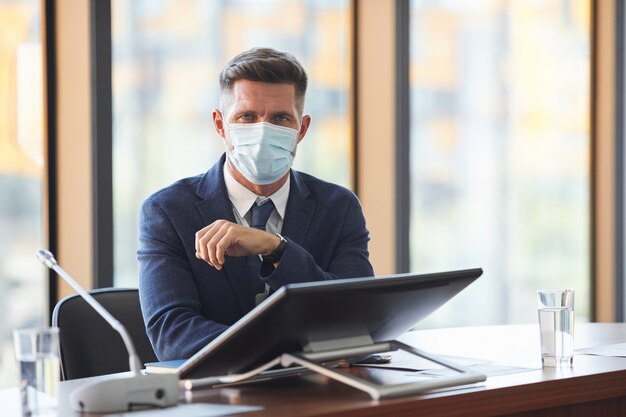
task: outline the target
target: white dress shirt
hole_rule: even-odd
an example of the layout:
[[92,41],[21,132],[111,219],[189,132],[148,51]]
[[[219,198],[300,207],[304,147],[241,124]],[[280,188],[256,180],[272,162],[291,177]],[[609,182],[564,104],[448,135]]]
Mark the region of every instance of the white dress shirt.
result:
[[290,187],[290,176],[287,177],[287,181],[274,193],[267,197],[263,196],[259,196],[242,185],[232,176],[225,162],[223,170],[224,172],[225,183],[227,190],[228,196],[233,206],[233,213],[238,224],[249,226],[251,219],[251,208],[253,203],[264,201],[269,198],[273,203],[275,207],[267,221],[266,230],[271,233],[281,233]]

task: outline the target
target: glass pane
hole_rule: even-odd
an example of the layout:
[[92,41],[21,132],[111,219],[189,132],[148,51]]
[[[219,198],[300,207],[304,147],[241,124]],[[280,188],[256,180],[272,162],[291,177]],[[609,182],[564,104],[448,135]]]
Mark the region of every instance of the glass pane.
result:
[[349,108],[350,68],[348,48],[350,28],[349,0],[334,1],[242,0],[236,1],[112,0],[114,129],[113,133],[114,269],[115,286],[136,286],[138,269],[135,254],[137,246],[137,217],[141,201],[153,192],[180,178],[205,172],[223,152],[223,144],[212,127],[211,112],[217,105],[217,77],[224,64],[239,52],[255,46],[268,46],[293,53],[307,70],[310,80],[305,112],[312,115],[312,124],[295,160],[295,168],[346,186],[350,185],[350,151],[352,130],[348,117]]
[[43,113],[42,83],[43,79],[40,21],[41,17],[41,0],[6,1],[0,0],[0,26],[2,33],[0,40],[0,254],[0,350],[0,388],[16,387],[18,373],[15,361],[11,331],[17,328],[42,326],[47,299],[44,268],[36,261],[35,253],[42,245]]
[[537,322],[536,289],[562,287],[576,289],[576,314],[587,321],[590,313],[589,176],[590,146],[590,0],[505,1],[489,0],[462,1],[412,0],[410,22],[411,156],[411,268],[419,272],[482,266],[484,276],[424,323],[422,327]]

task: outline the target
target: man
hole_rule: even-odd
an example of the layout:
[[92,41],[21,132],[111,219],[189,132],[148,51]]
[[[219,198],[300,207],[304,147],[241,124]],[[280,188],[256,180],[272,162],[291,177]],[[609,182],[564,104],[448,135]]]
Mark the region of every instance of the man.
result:
[[263,300],[268,293],[288,283],[368,276],[374,275],[367,249],[369,235],[358,199],[349,190],[290,169],[298,144],[304,138],[312,118],[303,114],[307,77],[300,63],[289,54],[265,48],[255,48],[237,55],[221,72],[219,107],[211,113],[215,129],[224,142],[226,153],[206,174],[181,180],[149,197],[142,205],[140,220],[140,245],[137,253],[140,266],[140,300],[148,334],[159,360],[188,359]]

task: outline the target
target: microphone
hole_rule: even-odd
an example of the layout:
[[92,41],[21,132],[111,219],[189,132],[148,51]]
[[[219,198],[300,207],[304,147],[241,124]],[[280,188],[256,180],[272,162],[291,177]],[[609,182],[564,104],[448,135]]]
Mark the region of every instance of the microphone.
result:
[[129,354],[129,361],[130,373],[108,375],[83,387],[76,388],[70,395],[70,403],[75,411],[87,413],[106,413],[130,411],[136,408],[155,407],[165,407],[174,405],[178,402],[179,392],[179,379],[177,374],[141,374],[142,363],[136,352],[133,342],[125,327],[94,298],[61,268],[51,252],[41,248],[37,253],[37,257],[42,263],[60,276],[101,316],[119,333]]

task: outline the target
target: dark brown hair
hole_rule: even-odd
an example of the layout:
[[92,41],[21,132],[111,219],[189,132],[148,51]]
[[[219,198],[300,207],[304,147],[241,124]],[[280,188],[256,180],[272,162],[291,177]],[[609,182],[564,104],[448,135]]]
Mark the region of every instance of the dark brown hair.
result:
[[300,115],[303,112],[307,82],[307,75],[303,67],[294,56],[286,52],[282,52],[269,48],[253,48],[235,56],[222,70],[219,75],[220,95],[220,107],[224,110],[224,101],[230,94],[235,81],[243,80],[293,84],[295,89],[296,102]]

